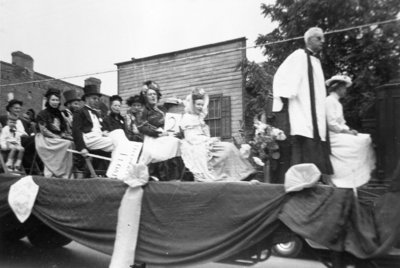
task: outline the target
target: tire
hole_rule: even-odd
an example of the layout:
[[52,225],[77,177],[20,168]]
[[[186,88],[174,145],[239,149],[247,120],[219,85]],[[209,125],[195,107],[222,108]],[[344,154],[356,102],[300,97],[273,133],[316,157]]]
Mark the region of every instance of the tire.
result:
[[0,243],[1,241],[8,242],[15,242],[21,239],[26,236],[27,232],[27,231],[24,225],[20,223],[12,212],[11,212],[1,218],[0,225]]
[[45,249],[53,248],[57,248],[62,247],[70,243],[72,240],[58,233],[52,229],[44,225],[39,225],[41,226],[38,226],[27,235],[30,242],[33,245],[40,248],[47,248]]
[[16,230],[5,232],[0,235],[1,239],[0,240],[4,240],[6,242],[14,242],[19,240],[26,236],[26,231],[22,229],[18,229]]
[[272,249],[273,253],[278,256],[285,257],[295,258],[296,257],[300,254],[303,248],[303,241],[298,237],[294,237],[294,239],[288,242],[284,243],[280,243],[273,246]]

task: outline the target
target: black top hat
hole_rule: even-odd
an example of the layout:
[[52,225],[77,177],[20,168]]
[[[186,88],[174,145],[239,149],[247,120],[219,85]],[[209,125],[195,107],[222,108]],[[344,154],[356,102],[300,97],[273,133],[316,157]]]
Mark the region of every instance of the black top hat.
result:
[[49,88],[46,93],[45,96],[47,98],[48,98],[52,95],[54,95],[60,97],[61,92],[60,91],[59,89],[53,88]]
[[23,102],[15,99],[13,99],[9,101],[6,107],[6,109],[9,113],[11,107],[15,105],[16,104],[18,104],[22,106],[23,104]]
[[82,97],[82,100],[85,100],[86,97],[92,95],[102,96],[101,92],[100,94],[99,92],[96,85],[85,85],[85,87],[83,89],[84,93]]
[[64,106],[65,104],[66,106],[69,102],[76,101],[80,101],[81,99],[79,98],[77,93],[76,90],[72,89],[70,90],[64,91],[63,93],[65,100]]

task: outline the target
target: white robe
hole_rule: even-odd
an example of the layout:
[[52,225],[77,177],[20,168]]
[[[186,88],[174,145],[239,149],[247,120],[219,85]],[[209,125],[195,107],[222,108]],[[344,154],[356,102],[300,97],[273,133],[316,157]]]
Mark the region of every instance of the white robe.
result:
[[331,154],[330,158],[333,166],[334,172],[331,178],[333,183],[338,187],[345,188],[349,188],[358,187],[368,182],[370,178],[370,174],[375,166],[375,154],[372,147],[370,135],[360,133],[356,135],[341,133],[341,131],[350,129],[346,124],[343,114],[343,109],[338,96],[336,93],[331,93],[326,99],[326,109],[331,146]]
[[[286,59],[279,67],[274,77],[273,84],[273,92],[274,96],[273,111],[278,113],[282,108],[282,104],[280,97],[289,98],[289,116],[291,132],[290,135],[298,135],[310,138],[313,138],[313,129],[310,99],[310,93],[308,73],[307,55],[303,49],[298,49],[286,58]],[[320,62],[318,58],[311,56],[311,63],[313,67],[313,72],[315,96],[315,104],[319,133],[322,141],[326,141],[326,124],[325,105],[326,93],[325,80]]]

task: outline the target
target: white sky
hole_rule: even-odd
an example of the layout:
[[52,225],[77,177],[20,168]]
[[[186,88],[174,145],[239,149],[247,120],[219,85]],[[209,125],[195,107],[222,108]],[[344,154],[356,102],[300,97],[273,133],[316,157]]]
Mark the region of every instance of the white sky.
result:
[[[258,35],[270,32],[275,27],[261,14],[260,3],[273,3],[275,0],[78,0],[0,0],[0,59],[6,62],[11,62],[11,52],[21,51],[33,57],[35,71],[57,78],[117,69],[114,63],[128,61],[133,57],[139,58],[209,44],[246,36],[248,46],[253,45]],[[108,94],[117,94],[117,72],[92,76],[102,80],[101,92]],[[248,49],[247,55],[250,60],[263,61],[261,49]],[[82,86],[86,77],[63,80]]]

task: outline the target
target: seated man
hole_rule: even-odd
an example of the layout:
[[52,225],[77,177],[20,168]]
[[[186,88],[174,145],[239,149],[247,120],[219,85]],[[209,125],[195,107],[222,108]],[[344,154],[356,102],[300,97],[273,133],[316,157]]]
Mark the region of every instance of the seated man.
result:
[[102,132],[102,119],[98,110],[101,95],[98,91],[96,85],[87,85],[83,88],[84,92],[82,99],[84,102],[84,106],[73,114],[72,133],[76,148],[76,150],[80,151],[83,156],[87,156],[89,150],[101,150],[107,152],[112,152],[114,148],[112,140],[107,134]]
[[[9,149],[6,165],[9,171],[21,171],[22,166],[22,160],[24,153],[24,149],[21,144],[21,134],[16,129],[16,122],[17,118],[10,116],[8,120],[8,124],[4,127],[2,129],[0,136],[0,144],[1,150],[8,151]],[[15,154],[17,154],[17,158],[15,161]]]
[[[66,131],[68,135],[72,136],[72,128],[73,116],[74,112],[78,111],[82,106],[82,100],[78,95],[76,89],[71,89],[63,92],[65,102],[64,103],[65,108],[62,112],[62,115],[66,124]],[[73,156],[73,163],[74,169],[73,171],[75,178],[83,178],[85,169],[85,162],[81,155],[75,154]]]
[[72,89],[63,92],[64,98],[65,100],[64,105],[65,109],[62,111],[62,115],[66,123],[67,128],[66,132],[72,136],[72,131],[73,113],[77,111],[81,108],[81,100],[78,96],[76,90]]

